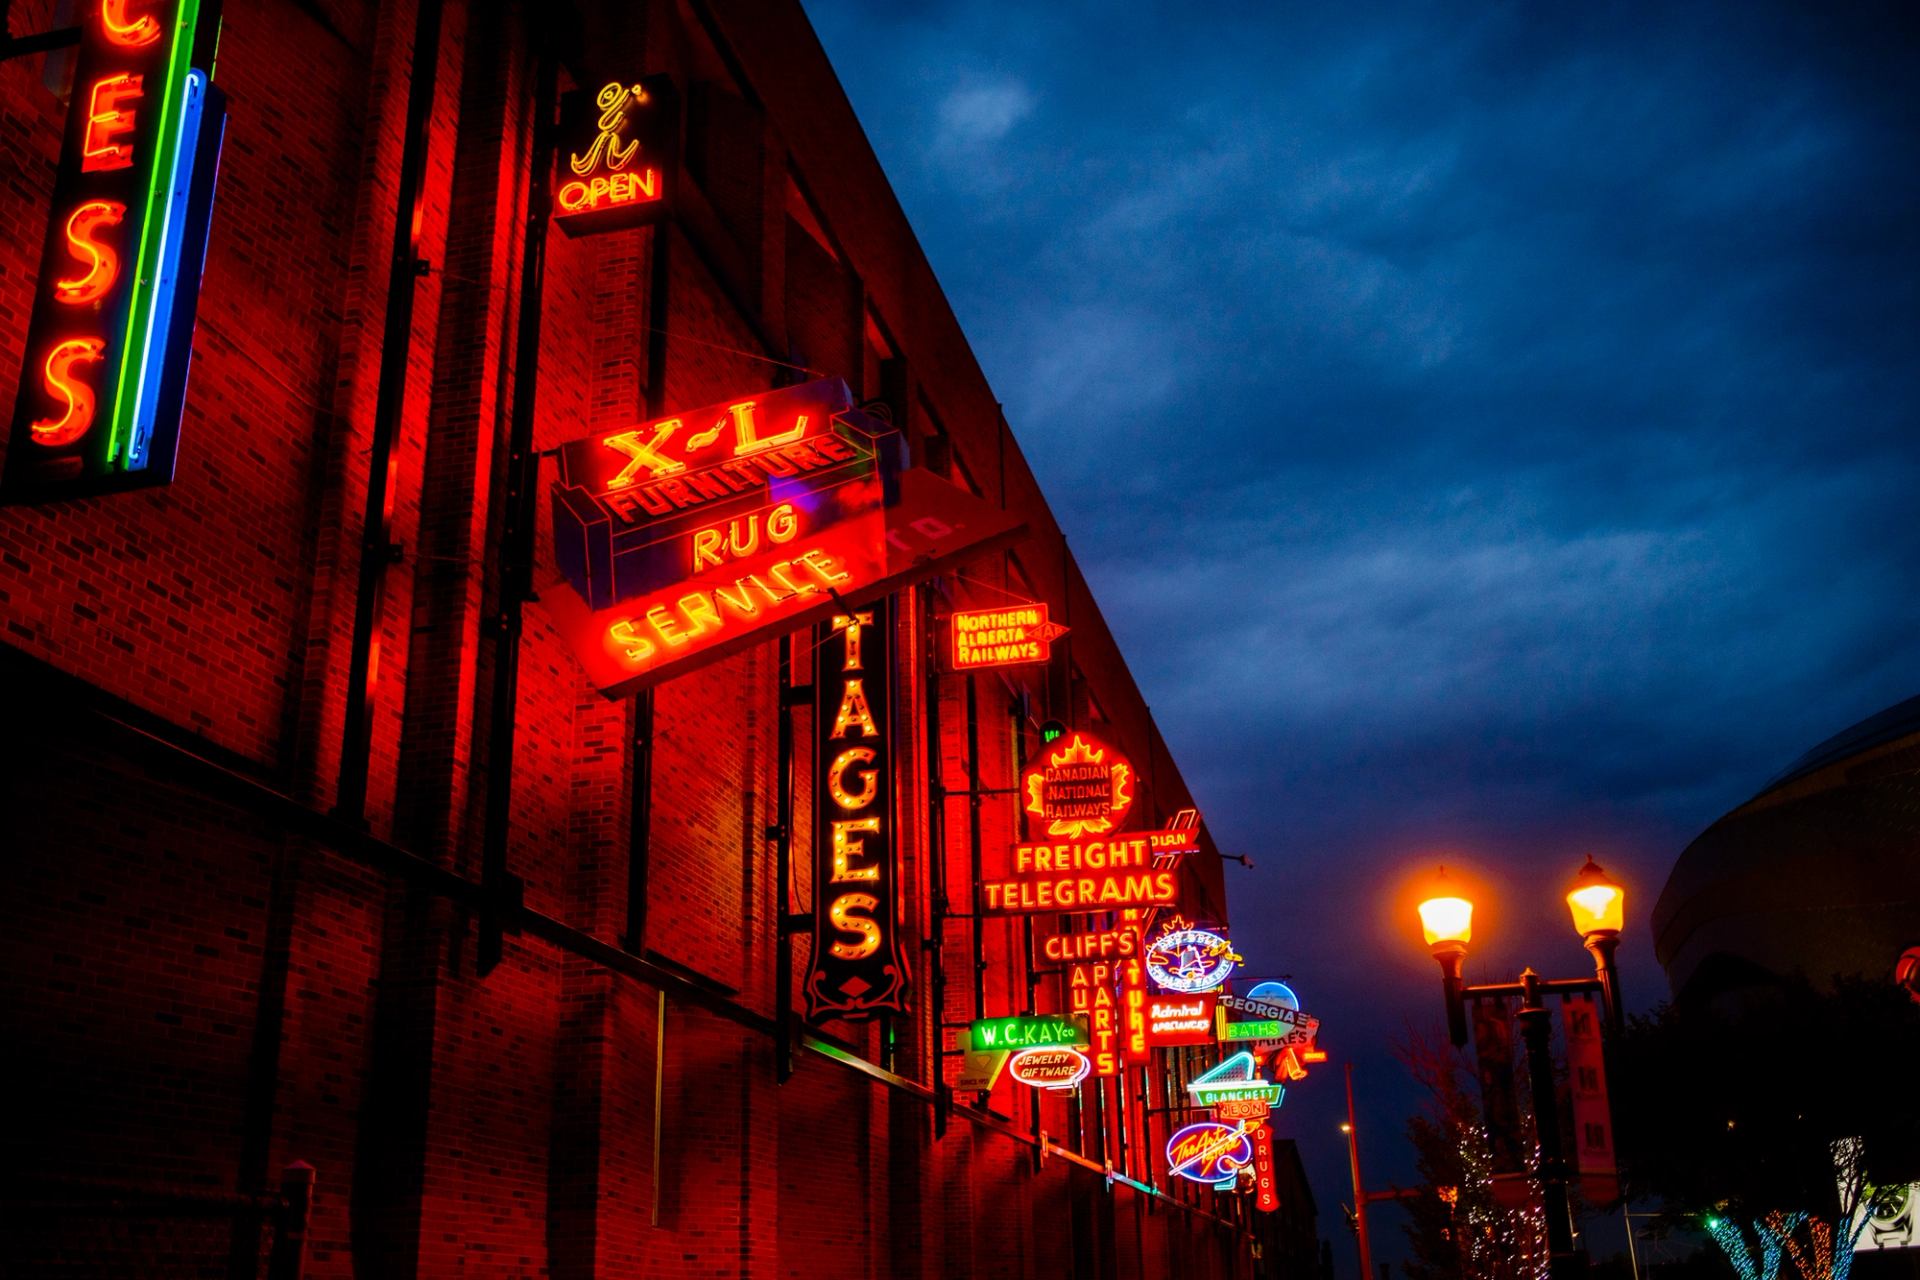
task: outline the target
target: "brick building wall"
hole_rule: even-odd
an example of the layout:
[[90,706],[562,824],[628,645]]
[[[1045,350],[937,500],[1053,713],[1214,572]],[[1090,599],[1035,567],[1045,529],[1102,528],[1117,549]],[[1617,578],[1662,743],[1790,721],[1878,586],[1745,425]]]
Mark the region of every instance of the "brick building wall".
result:
[[[435,45],[416,50],[420,0],[227,0],[217,76],[230,111],[176,481],[163,489],[0,511],[0,677],[11,724],[6,739],[0,994],[26,1100],[13,1164],[23,1177],[218,1191],[269,1188],[293,1159],[320,1170],[307,1258],[313,1275],[1237,1276],[1252,1265],[1243,1203],[1167,1181],[1158,1154],[1177,1082],[1157,1066],[1068,1101],[1001,1083],[984,1105],[951,1090],[950,1028],[979,1015],[1063,1007],[1055,977],[1030,982],[1021,921],[968,919],[977,858],[991,871],[1020,830],[1007,788],[1049,714],[1095,728],[1137,762],[1140,812],[1161,819],[1191,801],[1108,630],[799,8],[789,0],[584,5],[562,56],[563,89],[625,74],[671,73],[684,101],[685,155],[671,224],[547,242],[537,370],[515,368],[540,32],[568,28],[564,6],[446,0]],[[781,643],[773,640],[619,702],[595,693],[537,599],[511,655],[497,631],[505,460],[516,378],[536,376],[534,448],[807,374],[841,375],[862,399],[884,398],[919,463],[1026,517],[1029,539],[898,595],[900,913],[915,990],[909,1017],[792,1029],[790,1079],[778,1060],[779,920],[812,902],[807,708],[790,712],[797,753],[792,814],[780,813]],[[60,53],[0,62],[0,403],[14,401],[67,92]],[[364,820],[335,814],[378,388],[384,359],[405,361],[392,467],[391,561],[382,576]],[[966,678],[927,669],[940,614],[1013,594],[1045,599],[1073,629],[1051,666]],[[433,65],[410,334],[384,332],[408,93],[426,59]],[[518,661],[507,858],[525,905],[490,900],[482,883],[496,663]],[[1203,853],[1183,869],[1191,910],[1225,919],[1218,860]],[[8,15],[16,34],[53,26],[53,0],[21,0]],[[507,924],[503,963],[481,972],[482,918]],[[773,827],[792,831],[792,885],[777,884]],[[793,680],[811,676],[805,631],[791,638]],[[797,985],[807,947],[796,937],[784,962]],[[535,562],[553,563],[544,517]]]

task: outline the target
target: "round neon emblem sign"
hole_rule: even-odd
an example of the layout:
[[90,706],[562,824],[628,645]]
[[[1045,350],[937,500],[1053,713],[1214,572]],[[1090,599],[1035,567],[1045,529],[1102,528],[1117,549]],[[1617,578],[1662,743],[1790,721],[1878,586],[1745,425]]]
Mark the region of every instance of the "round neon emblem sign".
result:
[[1196,1182],[1219,1186],[1230,1186],[1237,1178],[1241,1169],[1252,1163],[1254,1157],[1253,1144],[1243,1125],[1206,1121],[1190,1125],[1174,1133],[1167,1144],[1166,1151],[1170,1173]]
[[1008,1071],[1014,1080],[1031,1087],[1062,1091],[1071,1090],[1090,1073],[1091,1064],[1088,1058],[1076,1049],[1064,1046],[1025,1049],[1017,1053],[1009,1060]]
[[1215,989],[1224,983],[1232,973],[1239,959],[1226,938],[1210,931],[1198,929],[1178,929],[1164,934],[1148,947],[1145,962],[1148,974],[1160,989],[1185,993],[1196,993]]

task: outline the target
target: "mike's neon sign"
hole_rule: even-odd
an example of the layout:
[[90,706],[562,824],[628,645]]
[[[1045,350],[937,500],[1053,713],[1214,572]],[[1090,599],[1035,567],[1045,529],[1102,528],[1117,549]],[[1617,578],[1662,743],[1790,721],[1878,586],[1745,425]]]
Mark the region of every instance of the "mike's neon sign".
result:
[[62,152],[8,451],[3,493],[13,499],[73,497],[171,481],[225,112],[220,92],[208,82],[212,31],[201,31],[200,0],[135,5],[121,0],[86,5]]

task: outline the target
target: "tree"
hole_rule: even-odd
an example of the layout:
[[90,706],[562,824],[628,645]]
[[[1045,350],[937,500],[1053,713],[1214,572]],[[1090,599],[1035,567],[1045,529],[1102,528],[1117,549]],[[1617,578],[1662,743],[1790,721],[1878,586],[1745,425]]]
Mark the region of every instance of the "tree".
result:
[[1842,980],[1828,993],[1797,980],[1720,1005],[1665,1006],[1633,1022],[1613,1054],[1612,1099],[1624,1172],[1631,1195],[1653,1197],[1672,1218],[1687,1218],[1703,1226],[1744,1280],[1775,1280],[1789,1265],[1802,1280],[1845,1280],[1877,1186],[1898,1186],[1920,1178],[1920,1097],[1911,1084],[1920,1059],[1920,1009],[1899,989],[1884,983]]
[[1505,1208],[1494,1199],[1492,1162],[1481,1114],[1462,1055],[1441,1039],[1413,1036],[1399,1047],[1399,1057],[1430,1096],[1425,1112],[1409,1118],[1407,1132],[1416,1154],[1424,1194],[1406,1202],[1406,1232],[1415,1257],[1403,1266],[1411,1280],[1544,1280],[1548,1261],[1543,1222],[1536,1208]]

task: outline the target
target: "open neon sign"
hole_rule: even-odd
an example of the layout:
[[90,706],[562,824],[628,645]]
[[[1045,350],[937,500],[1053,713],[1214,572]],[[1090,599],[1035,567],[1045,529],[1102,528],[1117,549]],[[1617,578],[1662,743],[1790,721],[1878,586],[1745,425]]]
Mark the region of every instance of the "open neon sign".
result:
[[203,69],[210,61],[212,34],[201,30],[200,0],[132,6],[124,0],[102,0],[86,8],[53,203],[1,493],[13,500],[71,497],[165,483],[172,479],[225,112],[222,98]]
[[659,220],[667,210],[667,176],[678,124],[671,80],[662,74],[631,81],[617,80],[600,87],[589,100],[585,93],[570,94],[563,103],[559,152],[561,172],[554,199],[553,221],[569,236],[640,225]]

